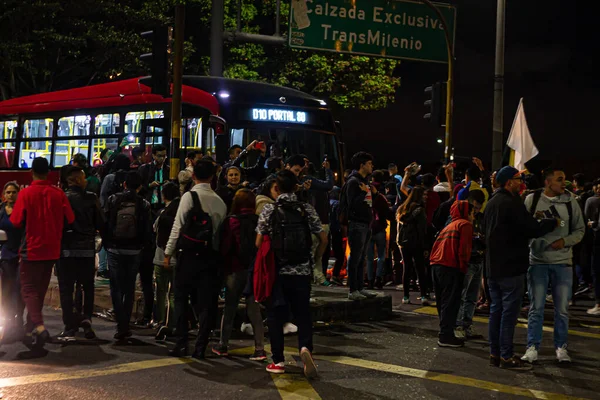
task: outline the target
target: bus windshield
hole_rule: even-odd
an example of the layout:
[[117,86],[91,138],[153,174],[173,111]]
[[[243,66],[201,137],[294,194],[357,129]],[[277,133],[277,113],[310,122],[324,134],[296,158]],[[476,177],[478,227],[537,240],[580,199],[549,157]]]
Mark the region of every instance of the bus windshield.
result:
[[[283,157],[284,160],[293,155],[300,154],[304,154],[314,164],[317,169],[321,168],[321,164],[326,156],[331,164],[332,169],[339,174],[339,160],[336,145],[335,135],[327,132],[302,129],[284,129],[260,127],[254,127],[250,128],[234,128],[230,130],[230,145],[239,145],[244,148],[248,146],[253,140],[264,141],[267,147],[267,158],[274,156]],[[248,164],[252,164],[254,161],[253,157],[248,159]]]

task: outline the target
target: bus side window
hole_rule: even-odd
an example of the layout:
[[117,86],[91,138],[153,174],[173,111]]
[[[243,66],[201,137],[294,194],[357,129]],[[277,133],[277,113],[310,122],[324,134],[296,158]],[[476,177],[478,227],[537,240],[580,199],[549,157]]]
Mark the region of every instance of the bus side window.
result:
[[100,154],[104,148],[108,148],[114,151],[117,149],[119,140],[116,136],[119,132],[120,122],[120,116],[117,112],[112,114],[101,114],[95,116],[95,128],[94,132],[95,136],[115,136],[113,137],[94,137],[92,140],[90,159],[90,165],[96,165],[101,163]]
[[55,143],[55,151],[52,165],[55,167],[61,167],[70,163],[74,155],[80,153],[85,155],[88,159],[90,126],[91,122],[91,116],[87,115],[71,116],[63,117],[58,120],[57,133],[58,137],[70,137],[66,140],[57,140]]
[[44,118],[40,119],[25,120],[23,134],[23,141],[20,147],[20,159],[25,161],[19,163],[19,168],[29,168],[34,158],[39,157],[44,157],[51,163],[52,146],[53,148],[52,138],[55,120],[51,118]]
[[12,167],[15,155],[15,144],[14,140],[16,137],[16,133],[18,125],[18,120],[11,120],[1,121],[0,119],[0,168],[8,168]]

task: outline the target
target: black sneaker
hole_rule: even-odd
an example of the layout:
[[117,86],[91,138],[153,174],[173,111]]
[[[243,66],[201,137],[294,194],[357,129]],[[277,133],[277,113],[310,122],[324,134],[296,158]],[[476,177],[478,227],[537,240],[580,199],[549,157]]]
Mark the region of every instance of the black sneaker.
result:
[[491,366],[496,367],[500,367],[500,357],[498,356],[490,355],[489,364]]
[[500,359],[500,368],[512,370],[517,371],[530,371],[533,367],[531,364],[521,360],[519,357],[514,356],[506,360],[503,358]]
[[255,350],[254,354],[249,358],[252,361],[263,361],[267,359],[267,355],[265,351],[266,350]]
[[151,328],[152,327],[152,323],[151,320],[143,318],[136,321],[135,321],[134,325],[143,329]]
[[94,330],[93,330],[91,321],[89,319],[85,319],[80,323],[80,327],[84,330],[84,337],[89,340],[92,340],[97,338],[97,337]]
[[40,350],[44,347],[45,343],[49,341],[50,337],[50,336],[49,332],[45,329],[41,332],[40,332],[36,329],[35,328],[32,332],[32,346],[34,350]]
[[169,356],[174,357],[184,357],[188,355],[188,353],[187,344],[184,346],[176,345],[174,349],[169,352]]
[[192,355],[191,357],[197,360],[204,360],[205,358],[205,351],[195,350]]
[[448,338],[440,338],[438,341],[438,346],[443,347],[455,348],[459,348],[464,346],[464,340],[456,338],[457,337],[450,337]]
[[158,331],[155,337],[155,340],[158,341],[165,341],[167,338],[167,336],[173,335],[170,329],[166,326],[161,326]]
[[56,336],[57,340],[65,342],[74,341],[76,340],[76,330],[72,329],[65,329],[58,335]]
[[228,347],[220,344],[219,345],[213,346],[211,350],[212,352],[218,356],[223,357],[228,356]]
[[125,331],[117,331],[114,336],[114,339],[120,341],[124,340],[132,336],[132,332],[129,330]]
[[374,287],[379,290],[383,289],[384,285],[382,278],[378,277],[375,280]]

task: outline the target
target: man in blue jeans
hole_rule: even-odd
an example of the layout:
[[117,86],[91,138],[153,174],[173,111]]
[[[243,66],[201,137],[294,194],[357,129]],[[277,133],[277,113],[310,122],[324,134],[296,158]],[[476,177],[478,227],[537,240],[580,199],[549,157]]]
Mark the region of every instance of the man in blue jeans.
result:
[[557,224],[556,219],[544,219],[539,222],[528,213],[519,196],[522,180],[522,174],[513,167],[505,166],[496,175],[496,181],[500,187],[489,201],[484,213],[483,226],[486,244],[486,268],[491,299],[489,323],[490,365],[513,370],[529,370],[533,367],[513,354],[513,342],[514,332],[524,292],[525,274],[528,268],[529,239],[542,236],[554,230]]
[[554,305],[554,344],[557,360],[561,363],[571,361],[567,351],[567,342],[569,318],[568,313],[568,304],[572,294],[573,270],[573,247],[582,240],[585,230],[583,215],[575,196],[565,191],[566,185],[565,173],[559,169],[549,169],[544,171],[545,187],[542,191],[532,193],[525,199],[525,205],[529,212],[537,218],[553,217],[559,220],[558,228],[531,242],[529,259],[530,265],[527,276],[531,303],[528,319],[528,348],[522,360],[532,363],[537,360],[539,347],[541,342],[546,296],[549,282],[550,283]]
[[353,300],[360,300],[377,296],[377,294],[364,289],[364,267],[366,260],[367,250],[371,237],[371,223],[373,218],[372,205],[372,195],[369,183],[367,179],[373,172],[373,158],[368,152],[358,152],[351,159],[352,165],[354,169],[343,188],[340,203],[342,219],[348,219],[348,244],[350,248],[350,255],[348,261],[348,278],[349,292],[348,299]]

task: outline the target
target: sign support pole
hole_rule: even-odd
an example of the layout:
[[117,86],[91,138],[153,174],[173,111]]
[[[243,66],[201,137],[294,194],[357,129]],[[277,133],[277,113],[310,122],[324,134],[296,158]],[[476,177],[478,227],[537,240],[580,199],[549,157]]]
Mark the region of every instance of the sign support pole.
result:
[[454,85],[453,83],[454,63],[454,54],[452,42],[450,38],[450,34],[446,28],[448,26],[445,18],[438,8],[429,0],[422,0],[420,1],[432,9],[443,23],[448,55],[448,69],[447,90],[446,107],[445,130],[445,140],[444,159],[447,164],[453,157],[452,150],[453,105]]
[[170,160],[170,179],[177,179],[178,174],[181,166],[179,157],[181,142],[181,127],[182,105],[182,86],[183,64],[183,59],[185,11],[185,7],[182,3],[175,6],[175,45],[174,52],[173,75],[172,103],[171,124]]
[[496,46],[494,85],[493,136],[492,161],[492,169],[497,170],[501,168],[503,155],[503,105],[504,83],[504,58],[505,12],[505,0],[497,0]]

